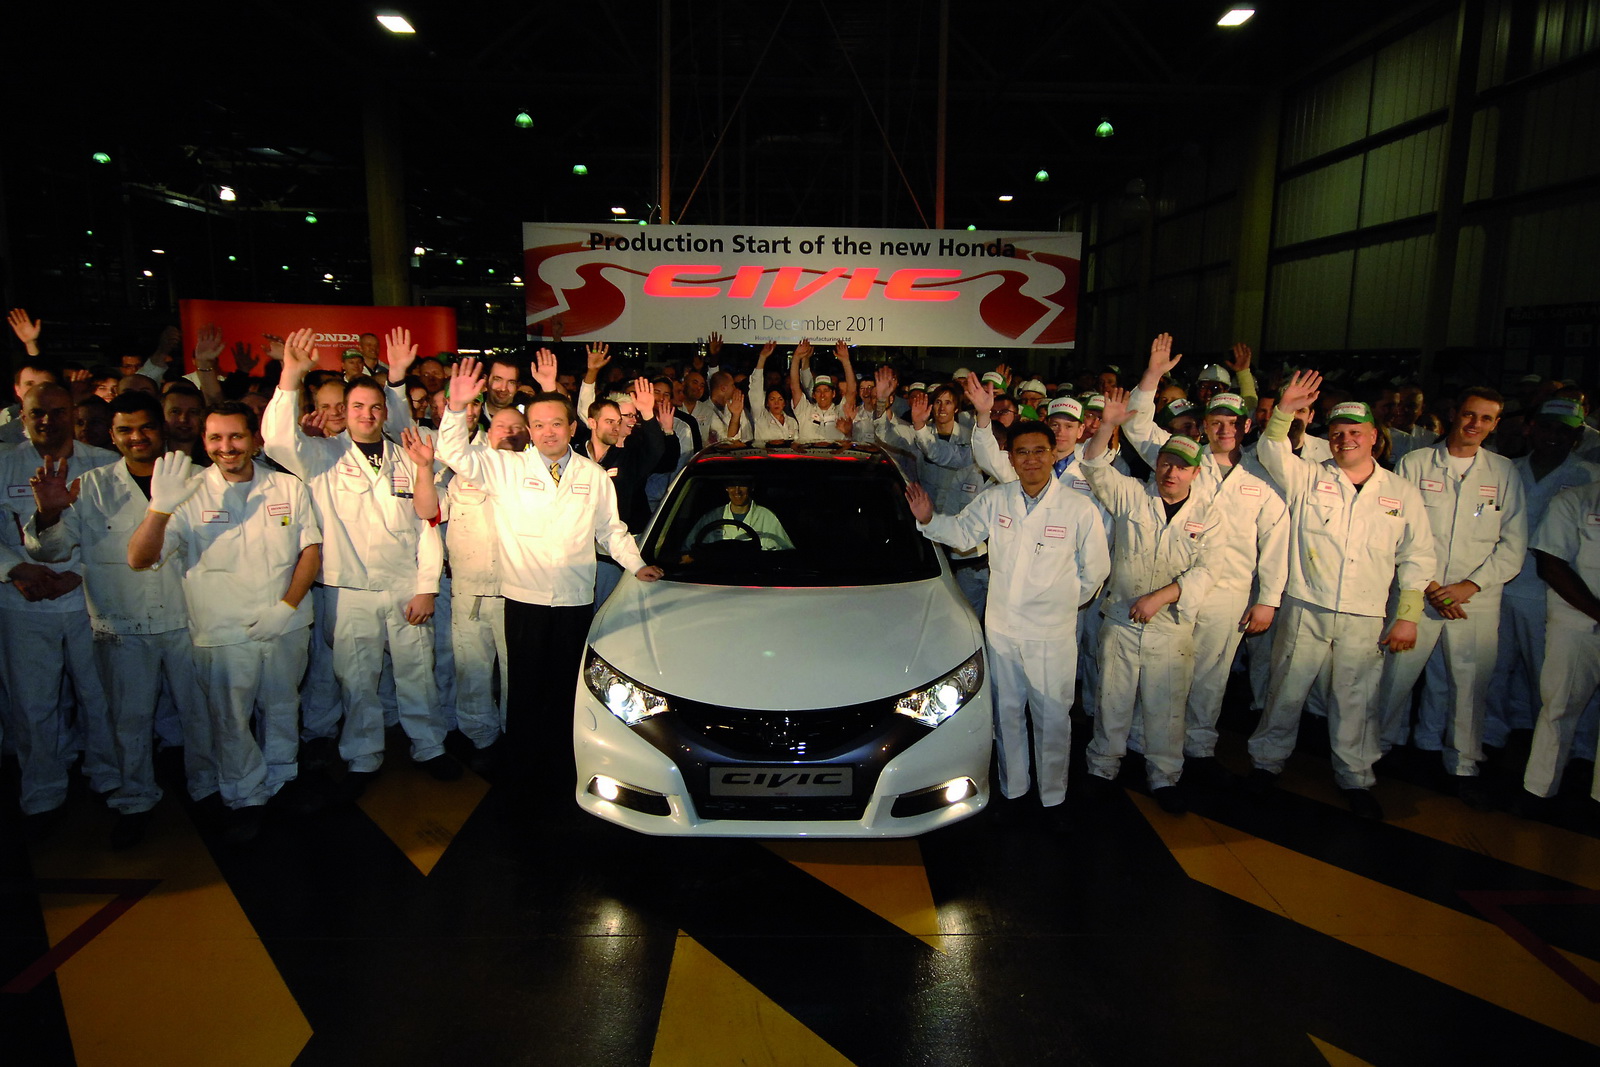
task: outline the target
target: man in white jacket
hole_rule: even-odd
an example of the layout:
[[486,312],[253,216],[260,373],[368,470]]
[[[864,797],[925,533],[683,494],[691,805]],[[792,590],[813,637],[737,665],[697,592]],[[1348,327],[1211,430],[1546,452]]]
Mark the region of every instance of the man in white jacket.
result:
[[380,768],[384,757],[384,714],[377,694],[386,645],[391,652],[400,724],[411,741],[411,758],[441,781],[460,777],[460,767],[443,751],[447,727],[437,703],[433,664],[432,616],[444,557],[438,530],[414,513],[413,464],[400,446],[383,435],[390,397],[373,379],[362,377],[346,384],[346,432],[332,438],[309,437],[298,424],[298,398],[301,381],[315,363],[312,330],[301,329],[286,338],[280,384],[266,410],[263,428],[267,454],[306,483],[318,508],[324,538],[320,580],[334,596],[334,670],[344,697],[345,713],[338,749],[348,768],[346,792],[353,799]]
[[573,404],[563,396],[539,393],[525,407],[532,448],[521,452],[502,451],[468,442],[466,400],[482,391],[479,362],[467,357],[456,365],[450,383],[450,400],[438,434],[438,458],[460,476],[482,487],[493,504],[500,589],[506,600],[506,633],[511,662],[506,730],[512,758],[530,773],[525,779],[547,792],[571,793],[574,763],[570,736],[574,697],[585,640],[592,617],[597,544],[640,581],[656,581],[663,573],[659,567],[646,565],[618,513],[615,491],[603,468],[570,448],[576,425]]
[[930,496],[915,482],[906,490],[912,511],[926,537],[963,551],[988,541],[991,576],[985,630],[989,673],[994,701],[1001,795],[1010,801],[1022,797],[1030,787],[1028,721],[1030,714],[1040,804],[1058,813],[1066,794],[1077,655],[1075,635],[1079,606],[1093,596],[1109,572],[1109,557],[1097,510],[1086,498],[1061,486],[1052,474],[1053,434],[1040,422],[1014,425],[1010,453],[1017,480],[988,488],[956,515],[936,515]]
[[[309,492],[299,480],[252,462],[260,442],[253,412],[238,403],[225,403],[207,415],[202,437],[213,466],[198,474],[182,453],[167,453],[154,464],[147,513],[127,543],[127,565],[140,570],[167,561],[180,570],[200,683],[209,709],[221,797],[233,814],[225,836],[241,844],[259,833],[263,804],[297,774],[299,681],[306,665],[312,612],[308,594],[321,562],[321,534]],[[251,725],[257,716],[260,742]]]

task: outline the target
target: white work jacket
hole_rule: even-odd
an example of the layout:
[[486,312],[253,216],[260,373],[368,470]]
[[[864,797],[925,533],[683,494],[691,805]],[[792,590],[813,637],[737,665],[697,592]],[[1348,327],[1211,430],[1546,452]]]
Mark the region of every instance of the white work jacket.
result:
[[1420,490],[1433,537],[1437,568],[1431,576],[1442,585],[1468,580],[1494,596],[1516,575],[1526,556],[1528,533],[1523,485],[1510,460],[1480,447],[1464,477],[1458,479],[1450,467],[1445,442],[1408,452],[1395,472]]
[[1110,571],[1110,558],[1096,506],[1052,478],[1030,513],[1019,481],[989,487],[957,515],[937,515],[918,528],[929,538],[959,550],[988,542],[990,579],[984,623],[988,629],[1022,640],[1055,640],[1071,635],[1078,621],[1078,609],[1095,595]]
[[[837,421],[844,416],[842,396],[836,396],[834,402],[824,410],[808,397],[794,406],[794,415],[798,429],[795,439],[797,443],[836,442],[853,440],[854,432],[848,437],[837,428]],[[864,416],[858,411],[858,419]]]
[[[167,525],[160,566],[181,569],[192,644],[203,648],[239,644],[248,640],[248,627],[285,596],[302,550],[323,541],[312,499],[302,481],[256,463],[251,482],[229,483],[215,466],[202,471],[196,491],[174,511]],[[312,597],[303,597],[289,629],[309,628],[313,619]]]
[[[991,428],[973,426],[970,435],[973,462],[984,474],[1002,484],[1018,481],[1018,476],[1010,460],[1008,452],[1000,448]],[[1103,535],[1109,545],[1112,528],[1111,518],[1093,492],[1082,465],[1080,445],[1061,470],[1055,473],[1055,479],[1062,489],[1078,494],[1095,509],[1101,521]]]
[[1262,438],[1258,450],[1260,461],[1287,498],[1291,535],[1287,594],[1306,603],[1342,613],[1384,618],[1392,584],[1402,591],[1424,591],[1435,572],[1435,554],[1432,534],[1418,489],[1402,477],[1379,466],[1359,491],[1332,459],[1318,464],[1293,455],[1288,439]]
[[1170,520],[1155,483],[1143,483],[1112,468],[1108,452],[1082,462],[1089,482],[1113,521],[1111,580],[1100,605],[1101,614],[1111,622],[1126,623],[1134,600],[1177,582],[1182,590],[1178,601],[1161,609],[1152,622],[1190,624],[1214,582],[1209,564],[1210,542],[1218,536],[1220,522],[1210,495],[1202,488],[1191,488],[1190,494]]
[[447,470],[443,479],[445,484],[441,494],[441,519],[450,569],[452,595],[499,596],[500,588],[496,556],[496,531],[490,494],[483,485]]
[[[935,432],[931,419],[918,431],[887,413],[876,423],[876,431],[896,446],[914,453],[917,463],[916,479],[931,498],[935,512],[942,515],[957,515],[982,492],[987,484],[984,473],[973,459],[973,427],[956,422],[953,433],[944,437]],[[980,558],[985,552],[983,544],[967,550],[951,552],[953,557],[962,560]]]
[[[1525,455],[1511,461],[1523,487],[1526,515],[1526,526],[1530,536],[1538,529],[1557,494],[1564,490],[1600,482],[1600,466],[1582,460],[1570,453],[1559,465],[1542,479],[1535,479],[1529,456]],[[1506,585],[1505,595],[1530,600],[1544,601],[1549,587],[1539,576],[1530,549],[1516,577]]]
[[414,464],[398,445],[385,439],[380,469],[375,470],[347,432],[331,438],[311,438],[299,427],[297,393],[276,389],[261,425],[267,452],[278,463],[305,482],[315,502],[323,534],[321,582],[328,586],[409,594],[437,594],[443,559],[442,542],[433,524],[416,516],[413,501]]
[[[1600,481],[1558,494],[1551,504],[1544,521],[1535,533],[1531,547],[1535,550],[1566,561],[1592,592],[1600,591]],[[1600,624],[1573,606],[1547,585],[1547,622],[1591,632],[1600,631]]]
[[[19,564],[35,562],[25,549],[23,530],[36,508],[31,481],[44,463],[32,441],[25,440],[9,448],[0,448],[0,486],[4,486],[4,496],[0,500],[0,609],[41,614],[62,614],[86,610],[85,592],[82,585],[57,599],[29,602],[12,584],[8,573]],[[120,454],[75,441],[68,462],[69,478],[75,478],[91,470],[117,462]],[[81,553],[75,550],[50,568],[59,572],[85,573]]]
[[534,447],[521,452],[492,450],[486,444],[468,443],[465,412],[446,411],[439,433],[438,457],[458,474],[484,487],[494,502],[497,555],[502,596],[525,603],[552,606],[578,606],[593,603],[597,544],[630,573],[645,566],[632,536],[618,517],[615,490],[604,468],[568,449],[565,471],[558,485],[549,472],[549,463]]
[[[1215,453],[1205,448],[1193,485],[1213,495],[1221,529],[1208,548],[1213,553],[1209,565],[1215,579],[1212,595],[1223,596],[1254,592],[1250,602],[1278,608],[1288,576],[1289,527],[1285,499],[1255,457],[1241,453],[1240,464],[1225,466],[1217,461]],[[1128,403],[1135,413],[1122,427],[1125,438],[1153,471],[1161,449],[1171,438],[1172,434],[1156,425],[1148,410],[1153,407],[1154,393],[1135,389]]]
[[36,514],[29,518],[24,531],[29,552],[39,561],[50,565],[69,559],[75,550],[81,552],[84,565],[84,585],[91,625],[95,632],[120,635],[157,634],[182,629],[189,625],[180,572],[165,568],[136,570],[128,565],[128,543],[148,512],[149,500],[122,461],[92,470],[81,476],[78,499],[46,531],[38,531]]

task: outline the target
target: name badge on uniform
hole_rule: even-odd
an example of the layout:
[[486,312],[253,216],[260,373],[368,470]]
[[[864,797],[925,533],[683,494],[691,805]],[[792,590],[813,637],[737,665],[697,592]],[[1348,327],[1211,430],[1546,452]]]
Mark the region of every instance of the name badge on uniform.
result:
[[1382,508],[1386,509],[1389,515],[1399,516],[1402,504],[1400,499],[1388,497],[1379,497],[1379,503]]
[[523,488],[543,491],[546,487],[541,480],[535,477],[527,477],[522,480]]
[[1073,488],[1083,491],[1091,491],[1091,486],[1085,479],[1079,478],[1074,478],[1072,482]]
[[1003,514],[997,515],[997,525],[1004,529],[1011,528],[1013,521],[1011,517]]
[[411,482],[409,476],[397,470],[393,473],[392,484],[393,490],[396,494],[405,493],[409,493],[411,488]]
[[590,485],[587,483],[577,483],[572,486],[573,493],[577,495],[588,495],[590,492]]
[[12,499],[33,496],[31,485],[27,484],[11,485],[7,487],[7,496]]
[[607,475],[612,478],[616,478],[618,474],[618,468],[608,468],[606,471]]
[[361,477],[361,473],[360,468],[356,465],[347,461],[341,461],[338,466],[339,471],[346,475],[357,477]]
[[1067,534],[1067,528],[1063,526],[1046,526],[1044,530],[1044,536],[1052,538],[1065,538]]
[[290,515],[290,505],[287,503],[279,503],[277,504],[269,504],[267,510],[268,515],[274,517]]
[[1316,485],[1316,492],[1338,496],[1340,495],[1339,488],[1335,482],[1319,480]]
[[1241,484],[1239,490],[1242,495],[1257,496],[1261,496],[1261,486],[1256,484]]
[[1588,513],[1585,517],[1585,525],[1592,527],[1600,527],[1600,513]]
[[228,523],[231,521],[229,512],[224,510],[209,510],[201,512],[202,523]]
[[1494,485],[1479,485],[1479,496],[1492,499],[1498,495],[1498,486]]
[[1194,520],[1187,520],[1184,525],[1185,531],[1189,533],[1192,537],[1203,531],[1205,528],[1202,522]]
[[1422,479],[1420,485],[1421,491],[1438,493],[1443,492],[1444,484],[1442,481],[1429,479]]
[[963,483],[961,487],[962,491],[969,493],[976,493],[979,488],[977,485],[969,483]]

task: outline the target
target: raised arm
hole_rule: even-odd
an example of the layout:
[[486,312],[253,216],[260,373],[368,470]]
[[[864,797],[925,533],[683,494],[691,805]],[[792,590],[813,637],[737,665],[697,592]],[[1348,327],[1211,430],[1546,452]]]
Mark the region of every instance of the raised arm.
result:
[[434,476],[435,444],[415,428],[405,428],[401,435],[401,444],[414,467],[412,483],[414,512],[424,521],[437,522],[441,513],[436,481]]
[[224,351],[224,341],[222,331],[214,324],[208,324],[199,331],[194,354],[196,373],[199,379],[201,392],[207,404],[213,406],[222,402],[223,396],[217,372],[218,363]]
[[857,385],[850,357],[849,346],[843,339],[838,339],[835,345],[835,356],[841,367],[841,391],[845,401],[853,401],[857,393]]
[[792,405],[797,411],[806,398],[801,382],[801,364],[809,361],[812,350],[809,340],[803,339],[795,349],[790,362],[789,375],[791,399]]
[[42,330],[41,320],[37,319],[30,320],[25,309],[13,307],[8,314],[8,322],[29,356],[36,357],[40,355],[38,340]]
[[1285,384],[1273,413],[1263,430],[1257,453],[1262,465],[1285,494],[1298,493],[1307,472],[1317,465],[1295,456],[1288,439],[1294,411],[1314,404],[1319,394],[1322,377],[1316,371],[1296,371]]
[[304,328],[292,332],[285,341],[279,384],[263,416],[261,429],[266,451],[277,462],[303,480],[315,474],[315,453],[319,440],[308,436],[300,426],[299,414],[301,389],[306,376],[315,364],[313,344],[315,331]]

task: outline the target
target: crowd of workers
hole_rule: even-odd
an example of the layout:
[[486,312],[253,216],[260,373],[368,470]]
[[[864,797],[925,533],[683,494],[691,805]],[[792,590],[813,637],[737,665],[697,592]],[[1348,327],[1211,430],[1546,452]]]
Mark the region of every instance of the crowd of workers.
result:
[[1308,370],[1285,374],[1274,396],[1257,387],[1246,346],[1184,387],[1170,336],[1158,337],[1131,392],[1115,367],[1054,384],[995,370],[920,381],[890,363],[859,372],[844,341],[820,357],[804,340],[776,367],[774,344],[728,357],[716,334],[697,357],[641,374],[590,344],[579,369],[541,348],[533,359],[420,357],[406,330],[364,335],[335,371],[319,369],[311,330],[234,345],[234,372],[218,372],[226,340],[211,326],[192,339],[193,372],[184,375],[177,331],[115,369],[78,366],[40,353],[41,323],[17,308],[8,321],[25,350],[0,428],[7,519],[0,534],[0,739],[19,764],[19,805],[31,835],[47,834],[67,806],[75,772],[114,813],[112,847],[136,846],[161,795],[160,753],[181,751],[183,787],[236,843],[254,839],[269,805],[297,814],[358,797],[383,763],[388,731],[403,731],[411,760],[440,780],[507,767],[570,792],[571,754],[562,743],[590,617],[626,571],[647,582],[664,575],[634,543],[675,473],[697,450],[730,442],[875,443],[906,470],[909,508],[928,537],[945,545],[955,581],[985,624],[1002,807],[1034,789],[1045,808],[1063,810],[1074,704],[1094,718],[1083,790],[1104,792],[1130,750],[1142,753],[1151,794],[1170,813],[1187,811],[1188,783],[1232,787],[1215,749],[1229,674],[1245,670],[1260,720],[1249,740],[1248,791],[1271,792],[1295,747],[1303,710],[1326,718],[1335,777],[1354,814],[1381,819],[1373,766],[1396,746],[1436,751],[1465,804],[1495,805],[1479,773],[1490,750],[1532,730],[1517,811],[1536,815],[1574,755],[1592,760],[1600,658],[1600,442],[1579,389],[1530,376],[1511,400],[1476,386],[1429,413],[1420,388],[1373,382],[1360,397]]

